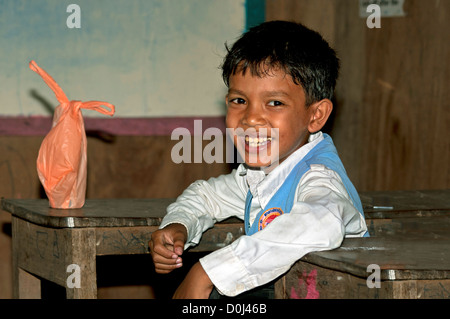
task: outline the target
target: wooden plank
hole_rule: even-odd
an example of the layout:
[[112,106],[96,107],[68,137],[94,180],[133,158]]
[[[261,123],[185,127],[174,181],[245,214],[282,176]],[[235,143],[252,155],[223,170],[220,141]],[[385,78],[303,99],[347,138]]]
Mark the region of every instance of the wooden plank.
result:
[[387,285],[381,285],[381,289],[370,289],[367,287],[366,278],[357,277],[345,272],[330,269],[302,261],[295,264],[288,273],[284,276],[283,281],[276,282],[275,299],[352,299],[356,298],[367,299],[378,299],[389,294]]
[[301,260],[319,266],[351,274],[358,277],[366,277],[367,273],[367,267],[372,264],[377,264],[380,268],[380,275],[381,280],[416,280],[420,279],[427,280],[450,279],[450,253],[448,249],[450,243],[450,239],[412,238],[374,238],[353,238],[345,239],[341,246],[334,250],[310,253],[303,257]]
[[[141,226],[158,226],[165,215],[167,206],[176,200],[169,198],[150,198],[146,199],[89,199],[83,208],[66,210],[49,208],[47,199],[2,199],[2,208],[14,215],[36,224],[59,228],[66,227],[98,227]],[[442,216],[450,216],[450,190],[399,191],[379,192],[362,192],[360,195],[367,219],[423,217]],[[388,207],[389,209],[377,209],[376,207]]]
[[393,218],[425,217],[446,216],[450,216],[450,189],[444,189],[442,190],[424,190],[402,191],[391,191],[361,192],[359,193],[363,206],[366,219]]
[[96,252],[98,256],[105,255],[138,254],[149,254],[149,248],[148,243],[151,237],[152,232],[156,231],[159,228],[156,226],[137,226],[133,227],[104,227],[96,228]]
[[[149,254],[148,242],[150,241],[152,232],[156,231],[159,227],[155,226],[138,226],[136,227],[103,227],[95,229],[96,237],[96,255],[103,255],[138,254]],[[188,249],[189,251],[198,252],[207,252],[216,250],[229,244],[244,234],[243,223],[238,223],[218,224],[204,233],[200,242],[197,246]]]
[[371,273],[366,271],[365,277],[360,277],[344,272],[315,265],[304,261],[300,261],[294,265],[292,269],[283,277],[278,280],[275,285],[275,298],[280,299],[387,299],[425,299],[450,298],[450,279],[432,280],[381,280],[379,284],[379,288],[367,285],[367,279]]
[[382,237],[398,237],[407,238],[411,236],[429,238],[450,238],[450,194],[450,190],[419,190],[415,191],[397,191],[375,192],[361,192],[360,196],[363,206],[367,225],[371,236]]
[[449,187],[449,175],[450,147],[449,140],[439,138],[448,135],[448,106],[446,102],[450,96],[448,89],[450,69],[450,65],[441,65],[439,61],[450,55],[450,46],[446,40],[448,36],[450,1],[438,1],[434,5],[418,0],[405,1],[404,11],[408,14],[402,19],[383,19],[382,29],[376,30],[365,28],[366,37],[363,45],[366,58],[365,62],[364,82],[357,84],[364,93],[360,105],[354,104],[362,113],[361,129],[362,139],[358,146],[350,142],[351,148],[359,148],[358,164],[364,175],[360,189],[405,189],[416,187],[433,189]]
[[[40,281],[37,277],[44,278],[66,288],[67,298],[96,298],[97,294],[96,267],[96,255],[143,254],[149,253],[148,244],[152,232],[156,230],[158,226],[79,228],[49,228],[27,222],[17,217],[13,217],[14,259],[15,279],[15,296],[40,298]],[[204,233],[201,244],[189,250],[192,251],[210,251],[221,248],[230,243],[243,234],[243,223],[225,223],[211,229]],[[79,268],[80,280],[80,287],[69,287],[66,282],[71,274],[68,270],[70,265],[74,265]]]
[[16,283],[14,291],[14,299],[41,299],[41,280],[35,276],[20,268],[14,269],[14,278]]
[[163,217],[166,213],[166,208],[174,199],[93,199],[87,200],[85,206],[79,209],[54,209],[49,207],[47,200],[41,199],[2,199],[2,208],[14,215],[39,225],[58,228],[97,227],[115,227],[138,226],[152,226],[159,225]]
[[413,237],[415,238],[450,239],[450,216],[439,216],[435,217],[418,217],[404,218],[382,219],[383,218],[367,219],[366,221],[369,232],[372,237],[384,237],[405,238],[405,239]]
[[450,1],[434,1],[432,5],[427,1],[415,0],[405,1],[404,10],[407,14],[403,17],[382,19],[380,29],[367,28],[365,18],[359,17],[358,1],[338,0],[328,1],[306,0],[266,0],[266,20],[282,19],[301,22],[323,34],[334,46],[341,60],[341,70],[336,89],[335,104],[329,129],[349,176],[358,190],[437,189],[450,187],[450,140],[442,137],[448,135],[449,114],[448,110],[450,71],[450,64],[442,64],[450,55],[450,45],[448,39]]
[[[33,276],[43,278],[66,288],[67,298],[95,298],[97,293],[95,253],[95,230],[87,228],[69,229],[60,229],[48,228],[32,224],[13,216],[13,236],[14,240],[13,261],[15,293],[15,297],[26,297],[33,296],[37,298],[41,290],[37,288],[38,282],[32,279]],[[70,275],[67,271],[70,264],[79,267],[80,280],[81,284],[79,288],[69,288],[66,281]]]
[[[66,295],[68,299],[97,299],[97,281],[96,258],[96,242],[95,229],[91,228],[79,228],[75,229],[64,229],[68,232],[70,240],[65,242],[66,246],[65,264],[66,269],[65,274],[66,280],[64,284],[66,288]],[[70,274],[69,270],[71,265],[77,267],[79,270],[79,286],[69,286],[68,282]]]
[[14,244],[13,251],[15,263],[12,267],[16,268],[20,268],[39,277],[47,279],[60,285],[64,286],[66,282],[66,272],[67,264],[65,258],[66,251],[67,233],[61,229],[51,229],[32,224],[16,217],[12,219]]
[[[172,148],[180,141],[171,139],[171,135],[165,136],[110,136],[111,141],[105,141],[102,134],[97,138],[88,138],[88,161],[87,198],[174,198],[183,192],[192,182],[200,179],[205,180],[213,176],[217,176],[231,172],[231,165],[224,161],[220,163],[193,163],[174,163],[171,159]],[[185,119],[185,123],[181,126],[191,127],[194,119]],[[212,141],[203,141],[203,147]],[[203,121],[203,130],[208,125]],[[224,147],[226,142],[226,136],[224,135]],[[192,144],[195,136],[191,136]]]

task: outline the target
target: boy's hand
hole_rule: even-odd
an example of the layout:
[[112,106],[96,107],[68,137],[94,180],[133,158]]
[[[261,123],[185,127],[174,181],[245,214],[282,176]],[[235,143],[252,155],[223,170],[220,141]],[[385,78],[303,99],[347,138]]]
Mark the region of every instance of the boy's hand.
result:
[[213,288],[213,284],[199,262],[197,262],[191,269],[183,281],[177,289],[173,297],[175,299],[208,299],[210,295]]
[[178,224],[170,224],[164,228],[156,231],[151,235],[151,239],[149,243],[150,250],[155,268],[156,273],[166,274],[182,266],[182,258],[180,257],[183,253],[185,243],[187,239],[187,231],[184,225]]

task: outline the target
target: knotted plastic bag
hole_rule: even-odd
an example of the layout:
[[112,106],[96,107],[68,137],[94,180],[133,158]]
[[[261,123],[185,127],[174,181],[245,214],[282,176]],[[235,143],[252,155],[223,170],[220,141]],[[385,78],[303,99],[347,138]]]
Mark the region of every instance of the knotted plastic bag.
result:
[[41,76],[47,85],[53,90],[59,103],[54,113],[51,130],[44,139],[40,147],[37,162],[37,169],[39,178],[47,195],[51,207],[64,209],[73,208],[79,208],[83,206],[85,202],[87,175],[87,141],[81,109],[88,109],[112,116],[115,111],[115,106],[107,102],[95,101],[82,102],[80,101],[69,101],[65,94],[53,78],[37,65],[35,61],[31,61],[29,65],[31,69]]

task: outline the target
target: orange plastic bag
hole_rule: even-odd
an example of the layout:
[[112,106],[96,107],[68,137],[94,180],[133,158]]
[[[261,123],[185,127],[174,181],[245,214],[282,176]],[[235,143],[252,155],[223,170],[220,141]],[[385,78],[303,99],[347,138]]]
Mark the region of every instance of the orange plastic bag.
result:
[[79,208],[83,206],[85,202],[87,171],[87,141],[81,109],[88,109],[112,116],[115,111],[114,105],[105,102],[97,101],[90,101],[86,102],[76,101],[69,101],[64,92],[50,75],[49,75],[32,60],[29,65],[31,69],[40,75],[48,86],[53,90],[60,104],[55,110],[51,130],[46,136],[41,144],[37,160],[37,169],[39,178],[47,195],[51,207],[64,209],[73,208]]

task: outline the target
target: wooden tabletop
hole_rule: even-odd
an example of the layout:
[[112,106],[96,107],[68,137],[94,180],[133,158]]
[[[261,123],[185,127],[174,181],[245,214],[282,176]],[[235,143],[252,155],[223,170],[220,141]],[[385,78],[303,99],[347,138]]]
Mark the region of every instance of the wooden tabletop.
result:
[[450,189],[444,190],[424,190],[402,191],[389,191],[363,192],[359,193],[363,206],[365,217],[369,219],[390,218],[398,218],[444,216],[450,216]]
[[[58,228],[69,227],[104,227],[137,226],[158,226],[166,213],[166,207],[176,199],[157,198],[159,199],[88,199],[82,209],[54,209],[49,207],[48,199],[2,199],[1,203],[2,209],[9,212],[13,215],[39,225]],[[450,216],[450,190],[426,190],[422,191],[397,191],[375,192],[363,192],[359,194],[364,208],[366,219],[397,218],[436,216]]]
[[367,278],[370,273],[367,271],[367,267],[372,264],[378,265],[380,269],[381,280],[415,280],[422,279],[426,280],[443,279],[450,279],[450,239],[396,238],[371,237],[373,238],[351,238],[345,239],[341,246],[334,250],[310,253],[302,258],[301,260],[315,265],[351,274],[363,278]]
[[50,208],[48,200],[44,199],[2,199],[2,208],[15,216],[39,225],[57,228],[74,227],[111,227],[134,226],[158,226],[166,213],[167,206],[175,200],[162,198],[160,199],[88,199],[82,208],[76,209],[58,209]]
[[[368,276],[367,265],[376,264],[381,267],[381,280],[433,279],[450,279],[450,236],[415,237],[413,232],[408,234],[407,239],[403,236],[362,238],[346,238],[340,248],[331,251],[315,252],[302,257],[302,261],[316,265],[349,273],[363,278]],[[55,228],[142,226],[158,226],[166,213],[166,208],[175,199],[87,199],[84,207],[79,209],[51,209],[46,199],[2,199],[2,208],[17,217],[38,225]],[[435,220],[445,228],[441,231],[447,233],[448,223],[442,223],[438,221],[450,219],[450,189],[439,191],[404,191],[360,193],[365,210],[366,218],[375,220],[385,218],[414,220],[420,217],[424,220]],[[427,225],[421,222],[421,228]]]

